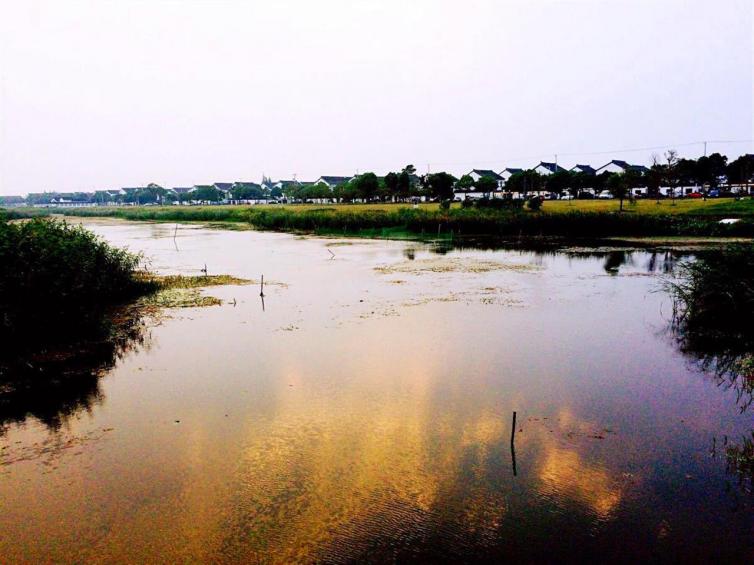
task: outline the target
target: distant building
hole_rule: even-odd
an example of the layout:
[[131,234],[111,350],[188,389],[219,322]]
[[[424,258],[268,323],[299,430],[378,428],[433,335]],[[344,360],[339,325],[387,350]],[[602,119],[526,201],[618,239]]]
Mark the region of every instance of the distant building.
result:
[[113,189],[109,190],[98,190],[94,192],[93,200],[98,205],[113,205],[120,204],[121,200],[125,193],[122,189]]
[[233,187],[233,183],[220,182],[218,183],[214,183],[212,186],[221,193],[223,200],[227,200],[231,198],[231,192]]
[[51,207],[70,208],[91,207],[96,205],[95,202],[88,200],[79,200],[61,197],[53,198],[50,202]]
[[14,196],[0,196],[0,206],[9,207],[13,207],[22,206],[25,204],[25,200],[22,196],[18,196],[12,195]]
[[498,174],[503,179],[503,185],[515,174],[523,172],[523,169],[519,168],[506,168]]
[[264,191],[268,193],[273,189],[274,185],[270,178],[263,175],[261,185],[260,185],[263,190]]
[[582,173],[590,175],[595,175],[595,169],[589,165],[583,164],[577,164],[569,170],[573,173]]
[[597,169],[594,174],[599,175],[606,172],[622,174],[629,170],[633,170],[640,173],[644,173],[648,171],[647,167],[640,165],[633,165],[621,160],[613,160]]
[[346,183],[350,181],[354,177],[336,176],[321,176],[312,184],[323,184],[327,186],[332,190],[336,187]]
[[258,189],[262,190],[262,186],[260,184],[248,181],[238,181],[233,183],[233,188],[241,188]]
[[492,170],[474,169],[468,173],[468,176],[472,178],[476,182],[483,177],[488,177],[494,179],[497,183],[498,189],[501,189],[504,184],[504,180],[502,176]]
[[283,191],[292,187],[301,185],[302,184],[295,180],[279,180],[272,185],[272,188],[277,188]]
[[540,162],[533,170],[541,175],[549,175],[553,174],[557,172],[565,171],[565,169],[556,163],[548,162]]

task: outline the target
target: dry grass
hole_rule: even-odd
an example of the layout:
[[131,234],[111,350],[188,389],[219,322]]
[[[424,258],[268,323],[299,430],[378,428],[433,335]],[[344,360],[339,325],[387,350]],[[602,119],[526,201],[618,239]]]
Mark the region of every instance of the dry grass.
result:
[[246,285],[253,284],[254,281],[247,279],[243,279],[227,275],[190,276],[180,275],[172,275],[158,276],[150,275],[152,279],[156,281],[162,290],[171,289],[187,289],[226,285]]
[[143,277],[155,282],[160,289],[156,292],[143,298],[140,302],[141,306],[151,311],[163,308],[180,308],[203,307],[222,305],[222,300],[216,297],[204,295],[201,291],[202,288],[225,285],[244,285],[253,284],[254,281],[226,275],[194,276],[174,275],[159,276],[146,273]]

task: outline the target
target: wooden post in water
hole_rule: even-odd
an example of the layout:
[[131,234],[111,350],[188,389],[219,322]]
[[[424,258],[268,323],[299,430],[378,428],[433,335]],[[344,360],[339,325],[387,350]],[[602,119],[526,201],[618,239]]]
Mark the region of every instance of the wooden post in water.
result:
[[512,469],[514,477],[517,476],[516,458],[515,451],[515,444],[514,446],[516,423],[516,411],[513,411],[513,417],[511,435],[511,443],[510,443],[512,463]]
[[260,288],[260,297],[264,297],[264,276],[262,273],[261,277]]
[[512,425],[511,436],[511,446],[515,445],[514,444],[515,437],[516,419],[516,411],[513,411]]

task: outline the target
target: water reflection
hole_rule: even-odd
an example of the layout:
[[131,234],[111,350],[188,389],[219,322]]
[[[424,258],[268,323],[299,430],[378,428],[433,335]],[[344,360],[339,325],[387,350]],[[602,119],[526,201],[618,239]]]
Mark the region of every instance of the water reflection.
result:
[[[14,463],[1,469],[0,553],[11,562],[148,562],[269,563],[587,561],[591,558],[647,561],[728,556],[730,561],[747,554],[751,515],[730,510],[723,453],[732,474],[745,473],[746,442],[720,443],[718,459],[706,456],[713,434],[749,431],[714,388],[693,378],[671,342],[656,337],[666,297],[655,291],[659,279],[645,274],[670,271],[678,255],[619,249],[551,251],[450,251],[434,263],[487,262],[528,267],[472,272],[448,269],[389,277],[375,274],[375,266],[425,263],[432,247],[388,241],[347,241],[331,262],[325,249],[333,240],[297,239],[281,234],[181,231],[181,254],[174,253],[169,229],[157,239],[133,237],[150,229],[149,224],[124,224],[123,244],[141,241],[160,269],[194,269],[205,262],[240,276],[255,277],[262,271],[291,285],[284,301],[270,289],[271,308],[265,314],[259,287],[234,288],[224,298],[238,298],[237,306],[193,312],[157,327],[160,347],[126,358],[73,410],[92,407],[107,393],[108,402],[58,435],[106,434],[78,456],[70,449],[53,473],[41,464]],[[505,302],[437,301],[396,308],[396,315],[360,318],[382,300],[396,304],[439,287],[441,292],[501,288],[523,299],[516,308]],[[18,440],[37,444],[42,433],[30,426],[2,437],[12,451]],[[510,440],[512,410],[520,416],[513,446]],[[606,261],[619,276],[605,276]]]
[[141,316],[133,308],[110,314],[100,325],[107,328],[106,337],[59,347],[55,350],[26,354],[22,360],[5,359],[0,365],[0,435],[6,432],[10,424],[23,422],[28,418],[34,418],[53,430],[57,430],[70,418],[82,411],[89,411],[104,400],[99,383],[101,376],[105,374],[127,353],[134,348],[147,345],[148,341],[146,326]]
[[[712,376],[718,386],[735,390],[737,404],[741,413],[749,409],[754,401],[754,291],[750,284],[754,277],[754,250],[750,247],[734,247],[720,254],[702,254],[696,261],[686,261],[680,265],[678,279],[669,283],[668,288],[674,299],[674,312],[671,328],[679,349],[696,363],[700,370]],[[729,472],[737,475],[743,488],[750,492],[754,478],[754,429],[751,437],[743,437],[740,443],[728,443],[728,437],[724,438],[725,455]]]

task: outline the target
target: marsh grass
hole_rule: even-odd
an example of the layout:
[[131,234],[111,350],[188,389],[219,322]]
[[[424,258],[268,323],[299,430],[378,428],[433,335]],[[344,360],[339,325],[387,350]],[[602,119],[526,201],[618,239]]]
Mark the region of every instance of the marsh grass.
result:
[[[754,278],[754,244],[737,244],[718,252],[710,252],[700,255],[697,260],[683,261],[677,268],[678,277],[668,282],[668,288],[674,301],[673,329],[681,351],[697,361],[702,370],[712,373],[718,385],[734,389],[740,412],[748,410],[754,401]],[[729,471],[737,475],[743,488],[750,492],[754,478],[754,445],[751,438],[743,438],[742,443],[726,445],[725,455]]]
[[158,290],[142,298],[138,303],[151,312],[154,308],[175,308],[206,307],[219,305],[223,303],[221,299],[203,294],[200,289],[216,286],[227,285],[249,285],[255,281],[239,278],[228,275],[193,276],[175,275],[160,276],[147,273],[139,275],[154,283]]
[[[133,207],[69,209],[50,211],[85,217],[112,217],[133,220],[210,223],[214,226],[240,224],[263,230],[397,239],[472,236],[513,237],[522,236],[552,236],[578,238],[669,236],[705,236],[726,237],[754,235],[754,206],[748,203],[723,202],[696,204],[688,200],[680,212],[662,204],[643,202],[631,211],[619,213],[603,203],[567,207],[560,202],[547,202],[540,212],[519,209],[473,208],[453,207],[446,211],[436,205],[412,206],[379,204],[375,205],[291,206]],[[742,221],[732,225],[718,224],[719,217],[732,214],[730,207],[736,207]],[[41,213],[32,209],[31,214]]]
[[184,275],[166,275],[162,276],[147,274],[144,276],[158,286],[159,290],[204,288],[206,287],[226,285],[246,285],[251,284],[255,281],[239,278],[229,275],[186,276]]

